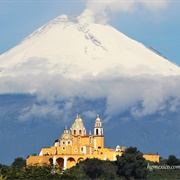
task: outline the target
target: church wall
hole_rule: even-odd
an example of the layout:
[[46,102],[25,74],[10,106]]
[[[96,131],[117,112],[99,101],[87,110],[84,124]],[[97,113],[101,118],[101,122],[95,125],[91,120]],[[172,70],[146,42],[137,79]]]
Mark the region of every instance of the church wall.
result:
[[98,150],[101,146],[101,149],[104,148],[104,137],[100,136],[101,137],[96,136],[95,139],[96,143],[96,147]]
[[77,145],[73,145],[72,148],[72,154],[77,154],[75,155],[79,154],[79,149]]
[[147,160],[154,162],[159,162],[159,155],[157,154],[144,154],[143,157]]
[[[81,153],[73,154],[65,154],[67,153],[55,155],[56,159],[61,158],[62,158],[64,159],[65,155],[67,159],[70,158],[71,158],[69,164],[71,164],[70,167],[67,163],[67,168],[71,167],[71,166],[76,164],[80,160],[84,160],[87,158],[97,158],[103,160],[109,160],[114,161],[116,160],[116,156],[119,155],[121,156],[123,152],[117,152],[112,149],[108,148],[104,148],[104,149],[92,151],[94,152],[91,154],[85,154]],[[53,159],[53,155],[48,155],[44,156],[31,156],[28,158],[27,159],[26,163],[28,164],[26,165],[33,164],[37,164],[37,163],[41,164],[46,163],[50,164],[51,163]],[[147,160],[154,162],[159,162],[159,155],[149,154],[144,154],[143,157]]]
[[66,146],[65,145],[57,147],[57,154],[72,154],[72,146]]
[[47,155],[51,155],[52,153],[52,152],[51,148],[42,148],[42,154],[43,156]]
[[82,135],[81,140],[81,145],[88,145],[89,143],[89,137],[87,136],[83,137]]
[[26,161],[26,164],[29,165],[40,164],[38,165],[49,164],[52,162],[53,158],[53,156],[51,155],[47,155],[45,156],[29,156]]

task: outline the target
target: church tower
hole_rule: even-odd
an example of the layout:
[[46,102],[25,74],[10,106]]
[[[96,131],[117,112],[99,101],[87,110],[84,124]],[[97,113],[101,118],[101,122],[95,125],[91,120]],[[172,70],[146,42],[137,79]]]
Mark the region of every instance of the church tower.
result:
[[98,114],[97,117],[95,121],[94,132],[94,141],[95,141],[94,143],[95,147],[93,148],[98,149],[104,148],[104,142],[103,129],[102,122]]
[[94,131],[94,135],[97,136],[103,136],[103,131],[102,122],[98,114],[97,117],[95,121]]

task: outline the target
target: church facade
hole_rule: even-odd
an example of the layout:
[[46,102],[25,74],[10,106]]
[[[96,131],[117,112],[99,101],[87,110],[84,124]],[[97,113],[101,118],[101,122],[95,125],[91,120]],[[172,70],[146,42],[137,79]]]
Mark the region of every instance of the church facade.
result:
[[[42,149],[39,155],[35,156],[29,156],[26,160],[26,164],[29,165],[38,164],[42,164],[46,163],[51,164],[62,166],[64,169],[69,168],[73,166],[77,163],[86,159],[87,158],[97,158],[102,160],[106,160],[115,161],[117,155],[121,156],[122,154],[126,149],[125,147],[121,147],[121,149],[119,145],[115,148],[117,149],[109,148],[105,148],[104,145],[104,138],[102,122],[99,116],[98,115],[95,121],[94,130],[93,135],[90,131],[88,135],[87,136],[86,129],[80,116],[78,115],[77,114],[75,121],[69,130],[65,126],[64,132],[60,137],[57,141],[56,139],[54,146],[53,146],[46,148],[42,148]],[[144,158],[151,161],[155,162],[159,162],[159,155],[155,154],[144,154]]]

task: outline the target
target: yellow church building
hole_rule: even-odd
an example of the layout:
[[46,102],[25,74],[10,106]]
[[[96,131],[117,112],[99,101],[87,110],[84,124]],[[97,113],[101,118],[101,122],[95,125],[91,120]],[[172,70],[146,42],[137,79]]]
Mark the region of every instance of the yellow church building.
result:
[[[94,133],[89,132],[88,136],[86,133],[86,129],[80,116],[78,115],[77,114],[75,121],[69,130],[65,126],[64,132],[57,141],[56,140],[54,146],[52,146],[48,148],[42,148],[42,149],[39,155],[35,156],[29,156],[26,160],[26,165],[41,164],[47,163],[49,164],[62,166],[64,169],[69,168],[75,165],[79,162],[88,158],[97,158],[102,160],[106,160],[115,161],[117,155],[121,156],[122,154],[126,149],[125,147],[120,148],[120,147],[121,146],[117,145],[116,149],[110,148],[105,148],[104,145],[104,138],[102,122],[99,116],[96,117],[94,128]],[[144,154],[144,158],[151,161],[155,162],[159,162],[159,155],[155,154]]]

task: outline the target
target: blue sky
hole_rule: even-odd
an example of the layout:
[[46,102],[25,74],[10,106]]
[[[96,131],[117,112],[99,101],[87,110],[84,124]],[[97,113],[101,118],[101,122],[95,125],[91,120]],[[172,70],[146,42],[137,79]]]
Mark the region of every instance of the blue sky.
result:
[[179,50],[180,44],[180,36],[179,32],[180,24],[180,1],[170,1],[166,0],[156,1],[151,1],[141,0],[141,4],[136,1],[132,5],[130,1],[115,1],[115,6],[112,5],[109,0],[100,1],[98,0],[91,0],[87,1],[83,0],[68,0],[64,1],[58,0],[49,1],[43,0],[29,0],[25,1],[21,0],[0,0],[0,54],[10,49],[22,41],[27,36],[35,30],[54,18],[62,14],[75,14],[80,15],[87,7],[96,13],[105,12],[105,16],[109,18],[108,24],[114,27],[128,36],[144,44],[149,47],[153,47],[160,52],[166,57],[180,66],[180,54]]

